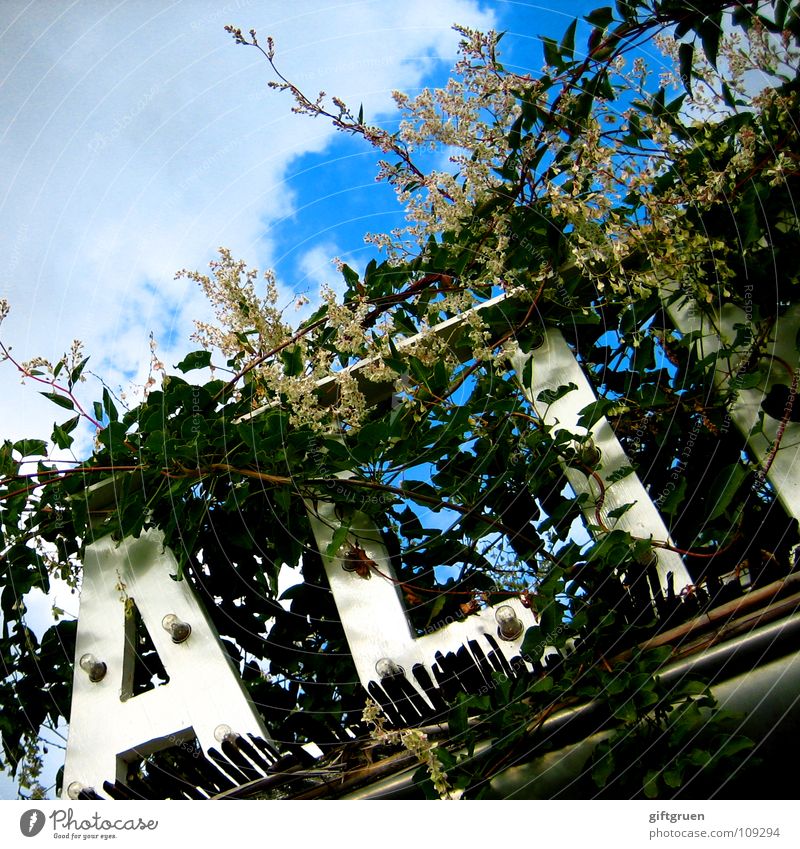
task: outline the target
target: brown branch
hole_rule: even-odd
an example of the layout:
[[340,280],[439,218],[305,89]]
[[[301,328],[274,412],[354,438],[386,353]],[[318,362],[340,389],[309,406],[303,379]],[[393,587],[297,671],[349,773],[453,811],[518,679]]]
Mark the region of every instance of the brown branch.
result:
[[250,362],[246,367],[236,374],[213,396],[212,401],[216,401],[223,396],[233,388],[239,380],[260,364],[301,339],[310,332],[323,324],[327,319],[327,315],[309,325],[298,330],[288,339],[264,354],[260,355]]
[[6,347],[4,343],[0,342],[0,349],[4,358],[11,362],[17,369],[23,377],[32,379],[57,391],[62,393],[65,397],[69,398],[78,413],[97,428],[102,430],[102,425],[85,411],[71,390],[57,383],[55,379],[44,379],[32,373],[28,370],[11,355],[10,350]]

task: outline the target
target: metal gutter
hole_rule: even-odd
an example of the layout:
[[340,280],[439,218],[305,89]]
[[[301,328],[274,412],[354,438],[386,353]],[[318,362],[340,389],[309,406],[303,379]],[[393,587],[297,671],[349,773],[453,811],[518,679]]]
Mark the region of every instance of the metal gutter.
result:
[[[757,628],[709,648],[704,648],[665,667],[660,677],[667,683],[676,687],[685,676],[704,677],[712,682],[711,689],[721,707],[745,715],[741,725],[742,732],[759,741],[758,747],[760,756],[784,757],[791,763],[793,749],[800,749],[800,740],[796,730],[800,725],[800,611]],[[594,746],[612,731],[613,724],[596,701],[557,712],[542,723],[534,748],[520,756],[520,760],[491,779],[492,789],[503,798],[554,798],[565,793],[580,774]],[[402,798],[419,796],[412,777],[418,766],[415,762],[413,767],[348,792],[345,786],[340,788],[335,798],[352,799]],[[475,757],[480,757],[493,747],[488,739],[475,747]],[[560,748],[537,756],[536,751],[546,743]],[[791,600],[796,609],[797,601],[794,596]]]

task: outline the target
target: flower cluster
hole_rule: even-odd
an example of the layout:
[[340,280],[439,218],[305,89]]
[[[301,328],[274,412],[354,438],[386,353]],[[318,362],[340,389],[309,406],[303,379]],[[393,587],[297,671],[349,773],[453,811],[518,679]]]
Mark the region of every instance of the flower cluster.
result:
[[224,247],[219,249],[220,259],[210,262],[210,276],[183,269],[176,274],[176,279],[185,278],[192,280],[200,286],[215,312],[219,325],[197,321],[193,339],[208,348],[215,347],[230,357],[243,351],[251,355],[269,350],[287,339],[291,329],[283,322],[281,312],[277,306],[278,297],[274,274],[268,270],[264,275],[264,295],[260,298],[256,291],[257,270],[248,268],[244,262],[233,258],[230,251]]
[[448,776],[436,754],[436,744],[431,743],[426,734],[419,729],[387,729],[385,725],[386,719],[380,707],[372,700],[368,698],[362,716],[362,721],[371,726],[370,735],[371,739],[380,745],[393,746],[400,746],[413,754],[426,769],[429,777],[440,799],[449,800],[460,798],[461,794],[448,783]]

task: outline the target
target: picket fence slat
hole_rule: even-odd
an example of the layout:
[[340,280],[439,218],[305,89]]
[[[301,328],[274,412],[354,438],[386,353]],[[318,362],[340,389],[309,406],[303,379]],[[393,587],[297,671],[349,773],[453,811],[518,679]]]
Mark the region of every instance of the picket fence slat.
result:
[[[541,346],[526,354],[519,350],[512,360],[517,375],[524,376],[527,363],[531,363],[531,382],[523,385],[524,391],[545,425],[553,428],[554,433],[564,429],[592,440],[581,444],[600,450],[597,468],[582,468],[563,462],[565,474],[574,492],[588,496],[584,511],[588,525],[598,526],[598,513],[604,527],[625,531],[637,538],[673,545],[672,539],[657,508],[635,471],[604,415],[589,429],[577,426],[580,412],[597,402],[597,397],[577,360],[559,331],[550,328],[544,335]],[[669,572],[673,575],[674,589],[678,592],[692,581],[680,555],[673,550],[653,548],[662,589],[666,591]],[[560,394],[556,391],[571,384],[576,387],[550,403],[542,399],[542,392]],[[627,505],[631,505],[621,516],[612,519],[609,514]],[[613,477],[628,468],[629,473],[612,483]],[[592,470],[597,478],[588,473]]]
[[[234,733],[255,735],[269,741],[269,736],[204,607],[196,597],[188,581],[175,581],[178,565],[172,552],[163,546],[163,534],[152,529],[136,539],[128,538],[118,545],[107,535],[87,547],[84,560],[75,656],[70,726],[64,773],[64,796],[73,782],[100,792],[104,782],[124,781],[127,762],[171,746],[187,745],[195,736],[205,753],[221,744],[214,735],[219,726],[227,725]],[[136,645],[131,632],[133,602],[170,678],[169,682],[136,696],[131,695]],[[162,626],[163,617],[171,613],[191,626],[191,635],[183,642],[177,644]],[[80,664],[80,658],[89,653],[106,666],[105,677],[94,683]]]
[[[769,463],[765,476],[774,489],[777,498],[789,515],[800,521],[800,422],[782,421],[763,412],[762,403],[774,386],[783,385],[789,390],[781,406],[789,415],[800,413],[800,402],[797,397],[799,377],[797,338],[800,327],[800,305],[794,305],[784,314],[777,317],[768,335],[762,342],[762,354],[756,359],[752,358],[750,349],[758,334],[750,312],[732,304],[725,305],[723,309],[700,309],[695,300],[667,298],[667,311],[677,330],[684,335],[694,334],[699,357],[718,355],[715,365],[715,384],[720,391],[734,391],[736,395],[729,412],[730,419],[744,437],[754,460],[762,469]],[[722,344],[730,346],[743,335],[745,340],[733,357],[721,356]],[[756,386],[745,388],[742,384],[747,382],[752,368],[762,368],[763,375]],[[780,442],[776,450],[775,443],[781,430]],[[666,292],[667,296],[675,294],[673,289]]]

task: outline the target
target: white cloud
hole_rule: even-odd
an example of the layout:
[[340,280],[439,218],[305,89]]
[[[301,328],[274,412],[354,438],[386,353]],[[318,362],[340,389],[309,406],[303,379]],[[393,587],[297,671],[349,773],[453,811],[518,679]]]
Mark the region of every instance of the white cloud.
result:
[[[0,134],[0,296],[12,302],[12,312],[0,332],[21,360],[40,354],[56,360],[78,336],[93,356],[90,366],[113,388],[146,379],[150,355],[148,334],[155,330],[161,359],[171,367],[188,348],[193,319],[207,311],[193,284],[173,277],[180,267],[203,268],[223,243],[251,263],[266,267],[282,252],[297,250],[303,280],[292,282],[313,292],[321,282],[338,280],[329,258],[340,249],[324,234],[325,221],[316,226],[317,237],[301,247],[273,245],[269,225],[282,218],[308,214],[308,201],[287,188],[286,172],[301,155],[323,151],[335,134],[327,124],[292,115],[288,99],[266,89],[271,70],[255,50],[235,46],[222,28],[227,22],[276,36],[282,70],[311,93],[323,88],[363,107],[371,118],[391,110],[390,90],[417,88],[439,58],[450,62],[458,40],[449,27],[456,21],[486,28],[494,21],[474,0],[327,3],[309,0],[292,5],[234,0],[223,5],[207,0],[163,4],[140,0],[105,5],[102,0],[27,2],[4,0],[0,48],[0,109],[5,118]],[[0,364],[0,438],[45,437],[65,413],[38,396],[35,384],[22,385],[9,363]],[[48,625],[53,598],[34,592],[28,597],[31,618],[39,632]],[[57,598],[73,614],[76,600],[61,586]],[[89,450],[91,433],[78,433],[79,450]],[[12,787],[0,777],[0,796],[12,795]],[[87,400],[100,396],[96,384]]]
[[[221,28],[228,22],[275,36],[282,70],[311,93],[324,88],[364,107],[372,117],[391,110],[390,90],[418,88],[438,58],[451,60],[458,40],[450,28],[455,21],[486,27],[492,18],[471,1],[413,2],[298,3],[294,8],[235,0],[221,7],[207,0],[162,5],[136,0],[111,7],[99,2],[26,4],[6,1],[3,12],[10,23],[0,37],[0,107],[8,120],[0,137],[0,158],[7,165],[0,179],[0,296],[10,299],[13,310],[1,333],[23,359],[38,353],[56,359],[76,336],[84,340],[94,367],[114,385],[147,372],[149,330],[162,341],[162,359],[172,365],[186,348],[192,320],[206,309],[191,283],[173,278],[180,267],[203,268],[222,243],[253,264],[268,266],[278,250],[267,235],[271,222],[296,213],[302,202],[285,184],[287,169],[301,154],[323,151],[335,133],[328,125],[291,114],[289,100],[266,88],[271,71],[255,49],[235,46]],[[16,438],[37,433],[46,436],[59,412],[19,383],[8,363],[0,371],[5,400],[0,417],[0,435]],[[303,266],[317,282],[326,248],[322,242],[309,245]]]
[[309,297],[313,297],[323,286],[327,286],[337,291],[343,291],[343,280],[334,263],[334,258],[340,258],[341,251],[334,243],[322,242],[309,250],[300,257],[298,264],[302,277],[298,283],[299,289],[305,292]]

